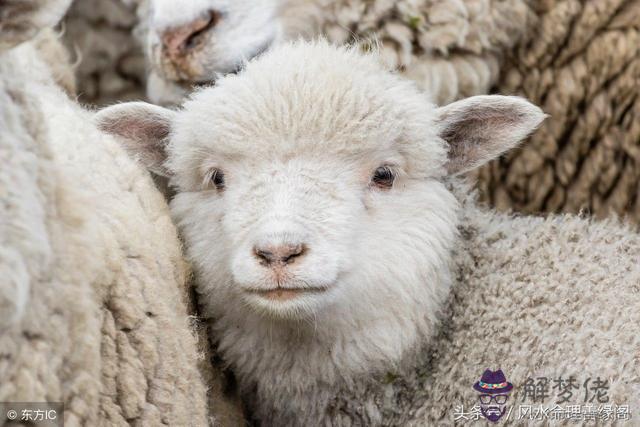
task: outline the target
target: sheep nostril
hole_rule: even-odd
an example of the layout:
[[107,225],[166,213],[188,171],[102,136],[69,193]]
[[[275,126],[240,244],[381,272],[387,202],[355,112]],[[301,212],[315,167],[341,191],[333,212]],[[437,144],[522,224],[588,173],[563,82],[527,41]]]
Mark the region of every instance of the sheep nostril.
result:
[[276,264],[284,265],[293,263],[298,258],[305,254],[307,250],[305,244],[287,244],[283,245],[271,246],[271,245],[263,247],[257,246],[253,248],[253,253],[262,265],[269,266]]
[[211,29],[216,26],[220,19],[220,14],[215,11],[211,11],[206,15],[196,19],[190,23],[171,28],[163,33],[161,37],[164,50],[171,57],[177,57],[186,55],[191,50],[196,47],[204,34]]
[[265,250],[257,248],[254,248],[254,255],[257,257],[261,264],[266,265],[270,265],[275,259],[275,258],[272,252]]

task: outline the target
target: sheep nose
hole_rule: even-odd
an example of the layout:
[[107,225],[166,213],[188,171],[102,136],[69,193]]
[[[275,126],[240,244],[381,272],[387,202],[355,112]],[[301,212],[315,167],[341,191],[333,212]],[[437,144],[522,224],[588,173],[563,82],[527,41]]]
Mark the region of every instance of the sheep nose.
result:
[[210,11],[207,15],[198,18],[186,24],[171,28],[165,31],[161,36],[161,40],[165,51],[168,56],[173,59],[179,58],[186,55],[197,46],[199,42],[203,39],[203,35],[217,24],[220,18],[220,14],[214,11]]
[[281,244],[279,245],[258,245],[253,248],[253,252],[255,256],[262,265],[267,266],[281,265],[290,264],[304,255],[307,251],[306,245],[302,244]]

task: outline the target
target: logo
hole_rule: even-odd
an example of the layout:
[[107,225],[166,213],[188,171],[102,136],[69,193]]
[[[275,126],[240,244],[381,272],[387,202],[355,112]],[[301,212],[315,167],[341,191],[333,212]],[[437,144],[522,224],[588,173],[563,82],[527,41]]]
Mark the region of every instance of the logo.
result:
[[456,425],[466,422],[474,423],[485,420],[493,423],[509,420],[518,424],[530,424],[534,422],[548,424],[575,424],[618,425],[633,419],[630,405],[624,402],[615,402],[609,394],[612,379],[599,376],[585,376],[581,378],[571,375],[526,377],[522,380],[511,377],[517,387],[508,382],[502,370],[493,371],[486,368],[479,381],[473,384],[474,393],[468,396],[472,399],[466,407],[464,403],[454,405],[453,420]]
[[513,385],[507,381],[505,376],[502,370],[493,371],[486,369],[482,375],[480,380],[473,385],[474,390],[479,393],[480,409],[482,415],[489,421],[496,422],[505,415],[507,407],[506,405],[509,397],[509,393],[512,389]]

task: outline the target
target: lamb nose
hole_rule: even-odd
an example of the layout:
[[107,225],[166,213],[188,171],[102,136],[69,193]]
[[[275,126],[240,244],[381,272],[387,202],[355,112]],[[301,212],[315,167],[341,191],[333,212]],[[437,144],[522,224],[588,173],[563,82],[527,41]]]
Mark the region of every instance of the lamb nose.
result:
[[269,266],[276,264],[290,264],[306,253],[306,245],[302,244],[285,244],[283,245],[275,245],[255,246],[253,250],[255,256],[262,265]]
[[168,56],[174,59],[188,54],[190,50],[197,46],[203,35],[217,24],[220,18],[220,14],[214,11],[210,11],[206,16],[200,17],[186,24],[171,28],[163,33],[161,38],[164,49]]

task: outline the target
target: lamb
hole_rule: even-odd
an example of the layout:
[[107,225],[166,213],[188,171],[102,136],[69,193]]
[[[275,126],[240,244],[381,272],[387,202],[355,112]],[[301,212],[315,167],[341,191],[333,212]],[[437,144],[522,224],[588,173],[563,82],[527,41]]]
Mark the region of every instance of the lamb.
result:
[[[101,133],[92,123],[93,113],[83,110],[65,94],[42,55],[43,41],[52,42],[50,29],[27,28],[27,34],[0,33],[3,47],[7,37],[24,41],[0,53],[0,293],[0,402],[63,402],[65,425],[204,425],[214,418],[219,421],[225,413],[209,413],[225,406],[225,400],[215,387],[221,379],[209,368],[198,371],[210,362],[201,360],[207,341],[197,342],[187,311],[189,271],[163,196],[156,190],[147,173],[132,161],[112,137]],[[29,17],[29,12],[40,17],[41,11],[6,2],[0,5],[0,16],[20,17],[19,22],[40,22]],[[25,16],[7,12],[6,7],[25,12]],[[62,2],[41,2],[46,9]],[[214,375],[206,385],[203,378],[208,372]],[[0,422],[5,425],[5,412]]]
[[[586,367],[610,379],[613,402],[622,404],[637,395],[640,380],[624,377],[639,367],[640,342],[634,327],[640,321],[637,255],[640,250],[640,237],[624,226],[569,217],[543,219],[515,218],[478,209],[458,175],[478,167],[516,145],[543,121],[543,111],[520,98],[481,95],[436,109],[413,83],[382,69],[376,56],[359,54],[354,48],[336,48],[322,42],[289,44],[264,54],[238,74],[220,78],[215,86],[198,91],[177,111],[143,103],[125,103],[101,110],[95,118],[101,129],[119,137],[124,147],[155,173],[169,177],[177,193],[170,206],[195,269],[197,290],[220,356],[232,367],[252,417],[262,425],[386,425],[452,423],[453,405],[471,395],[474,378],[487,366],[502,366],[518,380],[538,374],[581,374]],[[600,316],[594,300],[614,304],[621,315]],[[572,345],[579,351],[573,360],[563,351]],[[504,348],[489,353],[493,336]],[[608,352],[585,352],[601,344]],[[567,324],[547,318],[551,312]],[[540,334],[539,326],[549,326],[550,332]],[[559,313],[568,304],[571,312]]]

